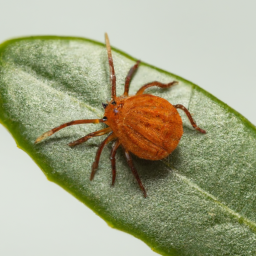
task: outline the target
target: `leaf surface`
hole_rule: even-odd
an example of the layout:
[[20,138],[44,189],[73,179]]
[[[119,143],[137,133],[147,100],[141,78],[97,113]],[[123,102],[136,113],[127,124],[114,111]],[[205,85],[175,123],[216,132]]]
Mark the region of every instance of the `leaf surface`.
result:
[[[184,114],[180,112],[183,120],[184,134],[178,147],[167,159],[155,162],[143,160],[133,156],[136,167],[149,196],[145,200],[125,160],[123,151],[119,150],[117,156],[117,178],[115,186],[111,187],[111,167],[109,158],[111,144],[104,149],[98,170],[93,181],[88,181],[98,144],[104,139],[100,137],[94,138],[83,144],[71,149],[67,144],[93,131],[104,128],[103,124],[90,124],[73,126],[64,129],[37,145],[34,144],[35,139],[44,132],[63,123],[78,119],[102,118],[104,113],[101,103],[110,100],[110,90],[107,55],[104,45],[87,39],[58,37],[32,37],[7,41],[0,46],[0,121],[11,132],[19,147],[28,153],[43,171],[48,179],[58,184],[87,205],[111,226],[132,234],[146,242],[153,250],[164,255],[256,255],[256,129],[252,124],[235,111],[194,84],[172,74],[142,63],[131,84],[130,91],[131,96],[144,84],[155,80],[165,83],[175,80],[179,80],[179,85],[168,89],[151,88],[147,92],[164,98],[173,104],[182,104],[188,108],[199,126],[206,130],[207,134],[203,135],[194,130]],[[120,51],[113,49],[113,55],[117,79],[117,95],[123,94],[125,76],[136,60]]]

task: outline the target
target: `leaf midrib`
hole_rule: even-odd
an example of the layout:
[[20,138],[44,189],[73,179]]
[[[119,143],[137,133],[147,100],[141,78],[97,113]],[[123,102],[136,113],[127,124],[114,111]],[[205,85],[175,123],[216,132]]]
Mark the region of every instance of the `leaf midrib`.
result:
[[[74,102],[78,102],[82,107],[86,108],[91,111],[95,113],[97,116],[101,118],[103,113],[98,109],[82,101],[78,98],[74,97],[67,93],[67,94],[62,91],[47,84],[40,79],[40,85],[54,92],[58,92],[59,95],[64,95],[64,96],[69,98]],[[40,75],[39,75],[37,71],[31,68],[36,74],[38,76],[32,76],[34,75],[30,73],[23,69],[21,65],[15,62],[10,62],[2,61],[3,63],[4,64],[12,68],[16,68],[29,77],[31,77],[37,81],[38,81],[38,77],[46,78],[46,79],[45,80],[53,82],[52,81],[59,83],[58,81],[54,80],[48,80],[46,76]]]
[[178,170],[174,167],[169,165],[167,161],[162,161],[173,173],[175,175],[185,183],[189,186],[194,189],[207,199],[209,199],[218,205],[223,210],[232,216],[239,224],[243,224],[249,227],[252,231],[256,233],[256,223],[245,217],[236,212],[227,206],[223,203],[219,201],[216,197],[198,186],[198,185],[194,183],[189,179],[185,176],[180,174]]

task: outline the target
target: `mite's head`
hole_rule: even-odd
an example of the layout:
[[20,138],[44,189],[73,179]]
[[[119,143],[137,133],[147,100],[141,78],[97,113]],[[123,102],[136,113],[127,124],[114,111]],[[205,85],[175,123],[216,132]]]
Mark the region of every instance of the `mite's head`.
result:
[[[105,110],[105,114],[108,113],[112,112],[116,114],[118,113],[118,110],[119,106],[115,100],[113,100],[107,103],[102,103],[102,105]],[[119,104],[119,101],[118,102]]]
[[113,119],[119,119],[120,111],[121,113],[124,103],[124,99],[120,97],[118,97],[114,100],[110,100],[112,101],[106,103],[102,103],[103,108],[105,109],[104,118],[106,119],[105,123],[108,124],[110,119],[112,123],[116,121]]

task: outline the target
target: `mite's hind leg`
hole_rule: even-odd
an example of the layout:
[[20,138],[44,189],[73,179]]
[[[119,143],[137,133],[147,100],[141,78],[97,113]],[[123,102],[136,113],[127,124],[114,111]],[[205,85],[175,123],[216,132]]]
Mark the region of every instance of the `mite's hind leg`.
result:
[[143,94],[143,93],[145,90],[146,89],[150,87],[155,86],[162,88],[168,88],[174,85],[178,84],[178,81],[174,81],[166,84],[161,83],[157,81],[156,81],[146,84],[139,89],[136,94],[137,95]]
[[91,123],[97,123],[104,122],[104,119],[85,119],[83,120],[77,120],[66,123],[63,124],[48,131],[44,133],[35,140],[35,144],[39,143],[40,142],[44,139],[50,136],[60,130],[68,126],[80,124]]
[[139,59],[133,67],[132,66],[128,73],[125,80],[125,83],[124,96],[128,96],[129,90],[130,82],[132,78],[132,77],[137,69],[140,63]]
[[198,127],[196,123],[193,119],[190,113],[183,105],[179,104],[173,106],[176,108],[178,108],[183,110],[189,119],[189,120],[191,124],[194,128],[195,129],[199,131],[200,132],[205,134],[206,132],[206,131]]
[[119,140],[118,140],[114,142],[111,152],[110,161],[111,159],[112,173],[112,185],[113,187],[115,182],[116,176],[116,162],[115,157],[117,150],[120,145],[121,144]]
[[111,141],[117,137],[115,135],[112,131],[112,133],[108,135],[106,139],[102,142],[98,148],[95,158],[95,160],[93,164],[92,165],[92,169],[90,179],[91,180],[93,179],[95,174],[98,167],[99,162],[102,151],[105,145],[106,145]]
[[100,136],[101,136],[112,131],[113,130],[109,127],[105,128],[101,130],[87,134],[87,135],[79,139],[68,144],[71,147],[73,147],[80,144],[85,142],[91,138],[93,137]]
[[141,190],[142,190],[143,194],[146,199],[147,195],[147,194],[145,189],[139,177],[138,173],[133,164],[132,159],[129,153],[129,151],[125,150],[125,156],[129,166],[131,170],[139,185]]

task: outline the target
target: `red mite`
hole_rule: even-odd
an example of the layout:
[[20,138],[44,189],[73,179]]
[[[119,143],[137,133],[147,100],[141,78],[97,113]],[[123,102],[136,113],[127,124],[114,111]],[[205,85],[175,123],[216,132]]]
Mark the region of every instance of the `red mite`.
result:
[[98,167],[100,156],[105,145],[114,140],[110,158],[112,167],[112,185],[114,185],[116,176],[116,169],[115,158],[116,152],[119,146],[123,147],[125,151],[125,156],[129,166],[139,185],[145,198],[147,196],[146,191],[133,164],[131,153],[143,159],[154,160],[159,160],[168,156],[177,146],[182,136],[183,132],[182,121],[177,109],[178,108],[183,110],[189,119],[192,126],[202,134],[207,132],[197,126],[190,113],[184,106],[179,104],[173,105],[166,100],[162,98],[148,94],[143,94],[145,90],[150,87],[155,86],[162,88],[168,88],[178,83],[176,80],[166,84],[155,81],[146,84],[140,88],[134,96],[128,96],[130,82],[132,77],[139,65],[140,61],[137,61],[135,65],[131,68],[126,77],[125,82],[124,95],[116,97],[116,79],[112,55],[108,35],[105,33],[105,38],[109,64],[110,74],[110,78],[112,86],[112,94],[111,101],[103,105],[105,112],[103,119],[93,119],[77,120],[66,123],[52,129],[46,132],[36,139],[35,143],[38,143],[47,137],[68,126],[89,123],[104,123],[109,127],[91,133],[73,142],[69,143],[70,148],[85,142],[93,137],[109,134],[99,147],[96,154],[95,161],[92,165],[90,180],[92,180]]

